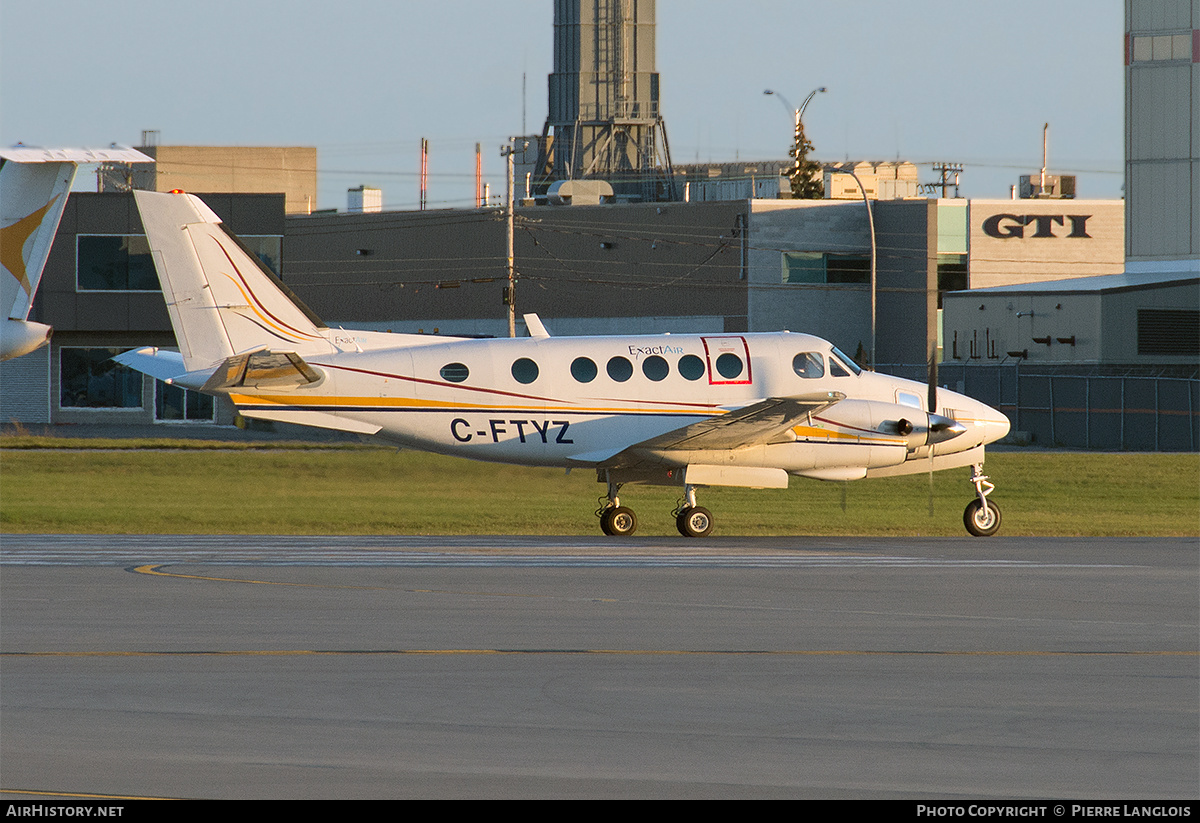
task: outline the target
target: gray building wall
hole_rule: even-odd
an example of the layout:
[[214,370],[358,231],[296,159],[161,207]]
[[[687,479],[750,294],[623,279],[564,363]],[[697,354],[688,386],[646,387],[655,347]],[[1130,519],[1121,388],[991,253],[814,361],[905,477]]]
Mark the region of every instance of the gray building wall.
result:
[[[1165,275],[1118,275],[1014,288],[997,288],[945,294],[945,360],[986,365],[1013,359],[1009,352],[1024,352],[1023,362],[1028,365],[1181,366],[1194,368],[1198,365],[1200,298],[1200,279],[1182,274],[1171,280]],[[1151,354],[1139,352],[1139,312],[1143,310],[1166,310],[1179,313],[1168,334],[1175,345],[1187,345],[1183,338],[1190,334],[1190,353],[1172,355],[1158,351]]]
[[813,334],[829,340],[853,356],[859,344],[869,347],[870,329],[869,287],[855,284],[789,284],[784,282],[783,254],[790,252],[868,253],[870,238],[864,204],[825,201],[757,200],[751,203],[747,259],[750,332],[788,330]]
[[51,422],[51,347],[47,346],[23,356],[0,362],[0,422],[17,421],[24,424],[46,424]]
[[[556,334],[744,331],[748,325],[743,263],[747,206],[745,200],[716,203],[678,203],[518,208],[515,239],[516,313],[537,312]],[[288,261],[284,280],[317,314],[330,323],[401,332],[433,331],[448,334],[506,334],[506,310],[501,297],[507,283],[503,216],[497,209],[472,211],[318,215],[288,218],[285,242]]]
[[[865,205],[860,202],[814,201],[754,201],[752,205],[748,259],[750,319],[752,331],[796,330],[826,338],[853,356],[871,349],[870,284],[784,284],[782,255],[787,252],[819,252],[870,256],[870,235]],[[877,291],[876,350],[878,363],[920,363],[929,359],[929,346],[937,339],[937,200],[873,201],[877,251]]]

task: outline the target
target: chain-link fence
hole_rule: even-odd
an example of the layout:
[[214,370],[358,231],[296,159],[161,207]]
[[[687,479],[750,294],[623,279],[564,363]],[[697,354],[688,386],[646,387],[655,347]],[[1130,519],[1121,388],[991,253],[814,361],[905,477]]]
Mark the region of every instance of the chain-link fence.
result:
[[[940,363],[937,383],[991,405],[1006,414],[1012,423],[1011,440],[1045,446],[1105,450],[1194,452],[1200,450],[1200,378],[1140,374],[1072,373],[1022,369],[1020,363],[989,366]],[[927,381],[926,365],[881,365],[879,371],[923,382]]]

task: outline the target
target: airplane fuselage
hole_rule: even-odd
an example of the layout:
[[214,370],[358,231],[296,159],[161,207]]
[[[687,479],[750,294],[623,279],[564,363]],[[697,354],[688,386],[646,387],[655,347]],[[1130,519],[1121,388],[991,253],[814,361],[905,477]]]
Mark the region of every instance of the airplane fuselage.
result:
[[[324,375],[319,382],[284,392],[239,390],[230,394],[244,416],[334,426],[333,418],[361,426],[361,431],[414,448],[496,462],[569,467],[601,464],[628,448],[673,430],[770,398],[836,393],[845,397],[768,443],[726,449],[694,458],[679,448],[660,454],[646,448],[641,460],[675,466],[698,462],[777,468],[795,474],[843,480],[866,476],[868,470],[899,465],[915,457],[965,452],[1002,437],[1008,431],[1008,419],[976,400],[939,388],[937,412],[967,427],[966,433],[942,443],[918,442],[924,421],[926,386],[911,381],[861,370],[821,338],[787,332],[764,334],[465,340],[452,339],[415,346],[308,356],[306,361]],[[902,434],[896,421],[918,421],[916,436]]]

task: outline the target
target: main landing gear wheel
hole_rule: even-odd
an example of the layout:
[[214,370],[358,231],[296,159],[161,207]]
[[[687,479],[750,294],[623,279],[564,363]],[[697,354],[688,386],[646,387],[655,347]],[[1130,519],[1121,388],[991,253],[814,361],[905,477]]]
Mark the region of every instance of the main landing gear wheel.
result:
[[1001,521],[1001,512],[994,502],[974,499],[966,507],[963,518],[965,526],[968,532],[974,536],[992,536],[999,530]]
[[696,506],[686,507],[679,512],[676,518],[677,527],[680,534],[686,537],[704,537],[711,533],[713,526],[713,520],[711,512],[705,508]]
[[637,518],[632,510],[623,506],[613,506],[604,510],[600,516],[601,529],[606,535],[615,536],[630,536],[636,531],[637,523]]

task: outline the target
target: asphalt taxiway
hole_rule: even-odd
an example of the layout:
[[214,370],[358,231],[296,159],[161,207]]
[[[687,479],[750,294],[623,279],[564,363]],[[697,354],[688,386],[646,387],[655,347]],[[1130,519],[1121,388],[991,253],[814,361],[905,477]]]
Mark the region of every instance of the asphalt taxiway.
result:
[[0,541],[0,785],[6,798],[37,792],[173,797],[813,797],[1195,798],[1200,774],[1200,554],[1196,538],[1037,538],[949,539],[763,538],[705,540],[548,538],[81,536],[2,535]]

